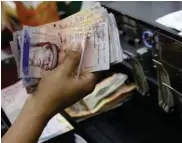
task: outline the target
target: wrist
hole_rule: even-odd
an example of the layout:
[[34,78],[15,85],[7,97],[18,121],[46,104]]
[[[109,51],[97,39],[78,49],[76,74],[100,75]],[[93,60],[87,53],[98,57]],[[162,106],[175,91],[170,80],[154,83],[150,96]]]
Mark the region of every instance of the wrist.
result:
[[32,97],[29,97],[26,101],[22,111],[24,115],[25,112],[25,114],[29,114],[31,117],[32,118],[39,120],[43,122],[48,122],[51,117],[46,113],[45,108],[46,107],[40,107],[40,106],[37,102],[36,98],[34,96],[30,96]]

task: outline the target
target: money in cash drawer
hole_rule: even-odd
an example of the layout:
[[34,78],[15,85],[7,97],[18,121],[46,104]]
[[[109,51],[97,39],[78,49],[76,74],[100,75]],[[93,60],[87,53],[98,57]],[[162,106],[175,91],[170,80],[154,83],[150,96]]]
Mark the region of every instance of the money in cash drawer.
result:
[[[159,32],[155,32],[155,39],[157,52],[156,53],[157,56],[155,57],[158,61],[153,60],[156,65],[158,73],[159,93],[159,97],[163,98],[168,97],[167,101],[170,105],[170,107],[174,106],[177,102],[179,109],[181,115],[182,113],[181,107],[182,105],[182,88],[181,90],[182,84],[182,60],[181,62],[182,54],[182,40],[181,38],[173,37]],[[159,101],[160,106],[164,106],[163,107],[165,111],[169,111],[169,108],[164,105],[161,105],[165,103],[163,103]]]

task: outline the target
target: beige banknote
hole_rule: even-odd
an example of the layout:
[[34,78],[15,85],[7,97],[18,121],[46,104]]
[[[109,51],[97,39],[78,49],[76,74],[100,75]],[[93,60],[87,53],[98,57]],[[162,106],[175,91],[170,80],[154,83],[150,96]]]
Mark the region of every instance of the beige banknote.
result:
[[59,35],[61,40],[63,44],[62,48],[65,50],[64,48],[66,48],[71,42],[84,40],[85,42],[85,47],[83,47],[82,52],[82,59],[81,57],[82,63],[82,67],[81,71],[96,71],[97,62],[98,54],[98,49],[94,47],[94,41],[95,39],[94,34],[96,30],[95,26],[89,25],[84,25],[73,28],[73,27],[60,30],[57,31],[59,31]]
[[115,63],[118,63],[123,61],[123,49],[121,45],[120,40],[119,32],[117,27],[116,20],[113,14],[111,12],[109,15],[109,18],[112,24],[111,23],[113,36],[114,39],[112,40],[116,42],[114,42],[115,46],[114,44],[115,50],[115,52],[114,50],[115,54]]
[[23,38],[21,47],[22,49],[21,56],[20,73],[21,77],[26,78],[31,77],[40,78],[41,76],[42,71],[51,70],[55,68],[57,66],[58,62],[58,56],[60,52],[64,52],[64,42],[61,40],[59,31],[51,31],[45,28],[37,28],[25,27],[23,30]]
[[82,102],[77,103],[70,107],[65,109],[66,113],[70,116],[74,118],[78,118],[88,116],[88,117],[93,115],[97,113],[105,111],[106,109],[110,109],[119,103],[121,103],[131,96],[133,94],[129,93],[134,90],[136,87],[136,85],[135,84],[131,84],[129,85],[123,85],[115,91],[112,95],[105,98],[100,101],[95,107],[96,108],[91,109],[91,110],[87,108],[87,105],[86,105]]
[[90,110],[93,110],[95,107],[100,101],[108,96],[109,96],[123,84],[124,84],[124,83],[127,79],[127,75],[119,73],[120,74],[115,74],[108,78],[103,81],[97,85],[94,91],[90,94],[86,96],[83,100],[87,105]]
[[[120,60],[121,59],[120,52],[121,54],[120,48],[118,44],[118,39],[120,39],[116,36],[119,36],[118,33],[115,28],[117,28],[114,26],[109,14],[108,14],[107,10],[106,10],[102,8],[102,9],[93,12],[93,11],[89,13],[85,13],[82,15],[78,15],[78,17],[71,19],[75,22],[70,22],[69,19],[65,19],[67,25],[62,25],[62,23],[64,23],[64,20],[61,21],[56,24],[60,29],[61,25],[62,27],[67,26],[74,26],[75,23],[79,24],[88,23],[94,21],[97,23],[102,22],[107,22],[108,26],[109,45],[110,59],[110,63],[115,63],[115,62]],[[76,22],[77,20],[77,18],[83,20],[78,20],[78,22]],[[119,53],[119,57],[118,55]]]
[[[84,50],[83,61],[83,67],[82,65],[84,71],[89,71],[91,72],[96,71],[105,70],[109,69],[110,66],[109,61],[109,49],[108,30],[108,26],[106,22],[102,22],[98,23],[94,21],[91,23],[85,23],[81,25],[79,25],[75,27],[68,28],[69,30],[69,32],[65,32],[65,30],[62,30],[62,32],[59,30],[63,40],[65,39],[78,40],[83,37],[84,37],[87,39],[85,45],[86,45]],[[74,34],[76,31],[76,35]],[[71,33],[70,31],[71,28]]]
[[41,73],[41,69],[48,70],[50,70],[57,66],[58,55],[59,45],[61,45],[60,42],[59,37],[52,33],[47,31],[46,29],[32,28],[25,27],[23,30],[22,35],[21,51],[21,55],[20,72],[20,76],[23,78],[27,78],[31,77],[40,78]]
[[114,49],[118,48],[113,45],[115,43],[115,39],[113,39],[114,36],[112,34],[113,31],[112,30],[111,24],[112,24],[109,18],[109,16],[107,10],[102,7],[101,6],[99,2],[92,7],[88,9],[84,10],[81,11],[60,21],[54,22],[56,23],[51,23],[44,25],[43,26],[43,27],[47,27],[56,29],[60,29],[66,27],[72,27],[76,26],[76,27],[81,24],[86,23],[87,23],[87,26],[90,21],[92,23],[94,21],[98,23],[101,22],[106,22],[108,23],[108,27],[109,33],[108,31],[109,39],[109,43],[110,63],[112,63],[116,62],[117,58],[114,56],[119,53],[117,50]]
[[[101,12],[103,9],[100,4],[101,3],[96,3],[96,4],[89,8],[76,13],[77,14],[74,14],[62,20],[51,23],[44,25],[41,26],[45,27],[43,26],[47,27],[47,26],[51,28],[61,28],[71,26],[78,25],[82,23],[84,23],[88,21],[93,21],[93,19],[95,19],[96,14],[94,13],[97,13],[98,14],[100,10]],[[97,17],[98,18],[102,15],[98,15]]]
[[[42,69],[45,70],[50,70],[56,67],[58,55],[58,52],[65,51],[65,49],[70,43],[87,39],[85,45],[83,59],[82,64],[83,62],[83,66],[82,66],[84,71],[96,71],[109,69],[109,51],[108,38],[107,23],[98,23],[100,24],[92,25],[86,25],[86,24],[78,27],[61,29],[62,30],[51,30],[48,28],[40,28],[38,27],[34,28],[26,27],[24,28],[24,32],[25,34],[25,30],[29,36],[30,42],[30,47],[29,51],[30,51],[28,55],[25,55],[25,52],[22,52],[21,58],[22,56],[22,62],[25,61],[26,57],[29,56],[29,61],[27,61],[29,65],[28,72],[27,76],[22,72],[21,72],[21,78],[22,77],[35,77],[40,78]],[[23,71],[26,67],[21,67],[21,71]],[[25,49],[22,45],[24,51],[26,50]]]

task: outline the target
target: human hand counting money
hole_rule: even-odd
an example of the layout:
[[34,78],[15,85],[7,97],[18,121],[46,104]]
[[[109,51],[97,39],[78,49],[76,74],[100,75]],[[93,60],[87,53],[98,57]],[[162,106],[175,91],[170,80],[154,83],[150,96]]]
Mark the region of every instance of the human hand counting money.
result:
[[48,71],[45,72],[36,89],[33,93],[33,96],[29,99],[28,104],[34,104],[32,105],[36,107],[36,110],[40,110],[41,114],[43,114],[47,117],[51,117],[56,113],[62,108],[63,109],[71,105],[82,98],[86,95],[90,93],[94,88],[96,83],[96,75],[93,74],[95,73],[86,73],[88,72],[81,74],[78,79],[76,76],[77,68],[80,62],[81,54],[81,46],[79,43],[75,43],[70,45],[65,53],[60,53],[59,58],[59,64],[55,69]]

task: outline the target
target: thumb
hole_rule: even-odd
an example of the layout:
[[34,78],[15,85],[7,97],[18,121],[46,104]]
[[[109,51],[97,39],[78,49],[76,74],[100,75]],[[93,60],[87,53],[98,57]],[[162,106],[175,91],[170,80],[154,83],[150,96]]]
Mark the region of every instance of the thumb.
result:
[[67,49],[67,51],[66,51],[63,63],[61,66],[63,66],[66,74],[71,75],[72,75],[73,72],[75,72],[79,64],[81,56],[81,44],[79,43],[72,43]]

